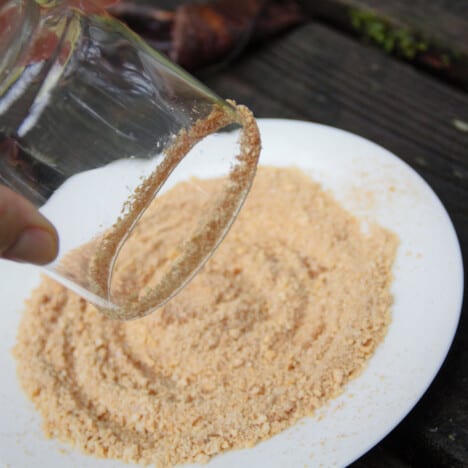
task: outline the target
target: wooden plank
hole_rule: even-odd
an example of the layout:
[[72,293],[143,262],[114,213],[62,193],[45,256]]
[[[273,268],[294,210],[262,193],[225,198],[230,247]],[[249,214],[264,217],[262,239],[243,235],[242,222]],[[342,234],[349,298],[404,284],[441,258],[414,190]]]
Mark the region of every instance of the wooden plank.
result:
[[[393,0],[389,2],[378,0],[291,0],[291,4],[295,1],[303,6],[305,12],[317,19],[324,21],[336,28],[347,31],[379,47],[388,53],[415,64],[463,88],[468,90],[468,2],[464,0],[418,0],[410,2],[403,0]],[[127,13],[121,12],[122,5],[115,11],[153,45],[160,48],[167,39],[158,38],[155,32],[153,13],[141,10],[137,20]],[[130,4],[151,5],[155,8],[173,10],[182,4],[199,3],[229,4],[229,0],[125,0]],[[204,62],[205,47],[201,45],[200,54],[195,51],[190,52],[182,62],[187,65],[191,62]],[[239,6],[233,1],[233,8],[238,12]],[[276,0],[277,4],[285,3],[285,0]],[[222,11],[231,11],[229,7]],[[276,14],[277,21],[281,22]]]
[[373,450],[372,450],[354,463],[353,462],[352,468],[382,468],[383,466],[386,468],[411,468],[411,466],[404,460],[395,454],[394,451],[386,447],[381,444]]
[[[369,12],[409,29],[418,31],[433,40],[447,45],[452,49],[468,54],[468,2],[464,0],[415,0],[411,1],[403,0],[393,0],[384,2],[380,0],[328,0],[328,3],[342,5],[352,9]],[[309,1],[304,3],[310,7],[314,4],[326,3],[321,0]],[[316,6],[317,12],[322,7]]]
[[386,51],[425,68],[468,89],[468,2],[464,0],[418,0],[414,1],[396,0],[385,2],[378,0],[302,0],[301,2],[309,13],[340,28],[345,28]]
[[[465,258],[468,258],[468,131],[468,95],[448,87],[402,62],[393,60],[376,49],[361,44],[323,25],[312,23],[296,29],[277,40],[245,56],[229,69],[204,80],[208,85],[223,96],[233,98],[250,106],[259,117],[297,118],[325,123],[359,134],[384,146],[405,160],[429,182],[446,206],[458,232]],[[468,400],[468,380],[466,376],[466,363],[468,359],[468,314],[465,314],[442,374],[413,413],[380,447],[398,448],[400,455],[413,464],[425,459],[429,466],[465,466],[468,461],[468,436],[466,432]],[[433,456],[436,464],[430,463]]]

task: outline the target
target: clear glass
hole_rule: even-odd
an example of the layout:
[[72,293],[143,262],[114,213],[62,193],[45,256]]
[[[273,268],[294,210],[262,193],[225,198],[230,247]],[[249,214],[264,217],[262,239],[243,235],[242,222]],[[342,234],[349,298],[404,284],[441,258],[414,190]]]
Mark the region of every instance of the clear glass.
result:
[[[156,309],[183,287],[213,252],[231,225],[247,194],[254,175],[258,152],[250,143],[258,138],[255,127],[247,137],[243,118],[235,106],[221,99],[191,76],[153,50],[121,23],[102,11],[91,8],[86,13],[65,1],[45,8],[30,0],[11,0],[0,3],[0,181],[31,200],[55,225],[59,233],[60,251],[57,260],[45,268],[46,273],[73,290],[111,316],[126,319],[145,315]],[[206,215],[195,221],[185,240],[174,240],[179,255],[162,269],[159,282],[147,291],[137,291],[113,282],[113,270],[125,241],[151,201],[166,182],[186,179],[188,173],[182,166],[187,158],[203,158],[203,152],[193,148],[201,139],[212,138],[216,132],[232,134],[234,145],[220,147],[216,160],[212,160],[215,175],[224,177],[226,190],[206,202]]]

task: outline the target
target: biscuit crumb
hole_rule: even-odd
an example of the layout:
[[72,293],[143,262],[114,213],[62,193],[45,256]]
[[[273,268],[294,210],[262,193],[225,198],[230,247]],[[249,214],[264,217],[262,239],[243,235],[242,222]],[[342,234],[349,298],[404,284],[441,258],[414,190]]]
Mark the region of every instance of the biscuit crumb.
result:
[[[357,219],[345,211],[328,193],[298,170],[260,167],[250,194],[234,226],[212,258],[186,288],[155,313],[139,320],[124,322],[112,320],[98,312],[96,308],[47,277],[29,299],[19,329],[15,353],[20,384],[43,417],[45,434],[75,445],[90,455],[165,467],[183,463],[205,462],[225,450],[249,447],[282,431],[342,392],[348,380],[358,376],[385,335],[390,322],[392,267],[398,243],[395,234],[375,225],[364,235]],[[157,272],[157,259],[165,259],[168,236],[184,236],[184,225],[202,212],[204,195],[191,184],[183,182],[155,200],[149,209],[166,210],[172,216],[155,222],[146,215],[132,233],[115,271],[137,291],[150,283]],[[218,180],[197,180],[197,185],[210,193],[218,189]]]

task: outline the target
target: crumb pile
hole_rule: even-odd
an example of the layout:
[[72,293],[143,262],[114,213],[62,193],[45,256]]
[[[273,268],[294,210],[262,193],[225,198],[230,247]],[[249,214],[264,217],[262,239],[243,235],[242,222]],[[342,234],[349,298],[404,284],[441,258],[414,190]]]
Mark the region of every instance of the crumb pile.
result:
[[[159,311],[140,320],[128,322],[112,321],[91,305],[50,279],[45,279],[29,300],[21,323],[15,351],[20,382],[43,416],[45,434],[74,444],[90,454],[165,467],[180,463],[203,462],[224,450],[248,447],[279,432],[341,392],[345,384],[359,373],[385,335],[390,319],[392,266],[397,246],[395,235],[375,225],[366,236],[361,232],[359,222],[316,184],[298,170],[261,167],[258,171],[252,191],[234,226],[214,256],[186,288]],[[205,194],[218,189],[216,180],[198,180],[178,185],[153,203],[159,211],[172,213],[165,219],[146,216],[137,226],[119,260],[116,273],[133,289],[150,284],[159,267],[166,261],[168,239],[184,236],[184,224],[202,213]]]

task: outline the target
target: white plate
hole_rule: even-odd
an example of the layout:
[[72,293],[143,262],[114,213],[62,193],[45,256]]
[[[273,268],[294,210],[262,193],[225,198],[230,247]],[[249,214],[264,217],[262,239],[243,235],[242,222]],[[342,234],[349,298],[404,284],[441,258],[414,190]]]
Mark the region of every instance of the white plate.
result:
[[[393,320],[386,338],[362,375],[348,385],[344,394],[323,408],[312,418],[305,418],[293,427],[253,448],[232,452],[216,457],[207,466],[211,468],[247,466],[251,467],[342,466],[350,463],[368,450],[392,430],[417,402],[433,379],[446,356],[457,326],[462,301],[463,275],[460,250],[452,224],[441,203],[425,182],[401,160],[375,144],[343,131],[316,124],[283,120],[259,120],[263,141],[262,164],[281,166],[298,166],[333,192],[338,200],[365,222],[376,221],[397,233],[401,240],[395,265]],[[21,391],[15,377],[15,364],[10,352],[14,342],[23,302],[32,287],[38,283],[38,271],[32,268],[0,261],[1,324],[0,329],[0,466],[23,467],[36,466],[59,467],[120,467],[129,466],[113,461],[104,461],[85,456],[64,445],[43,438],[40,428],[40,418]],[[217,137],[217,151],[223,137]]]

